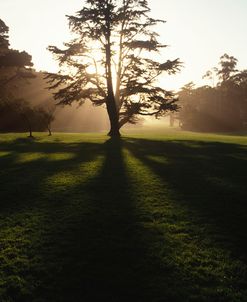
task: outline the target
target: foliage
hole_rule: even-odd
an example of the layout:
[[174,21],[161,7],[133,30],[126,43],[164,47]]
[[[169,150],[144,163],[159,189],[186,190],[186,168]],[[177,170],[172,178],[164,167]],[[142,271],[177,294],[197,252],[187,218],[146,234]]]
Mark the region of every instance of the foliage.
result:
[[18,132],[29,131],[31,137],[33,131],[41,131],[48,130],[51,135],[51,123],[55,118],[54,113],[54,109],[45,109],[41,107],[32,107],[29,103],[22,99],[6,99],[6,98],[0,101],[0,132]]
[[40,121],[46,128],[48,131],[50,136],[52,135],[51,128],[52,123],[55,119],[55,114],[56,108],[57,107],[53,106],[45,109],[41,107],[38,108],[37,111],[39,115]]
[[20,132],[28,130],[32,137],[32,131],[40,131],[47,129],[50,133],[50,127],[51,123],[54,119],[53,113],[48,109],[46,110],[42,108],[34,108],[27,102],[25,100],[16,98],[16,93],[22,82],[35,77],[33,70],[28,69],[34,64],[31,62],[32,57],[24,51],[13,50],[9,48],[9,40],[8,33],[9,29],[4,22],[0,18],[0,131],[15,131]]
[[163,115],[169,110],[173,111],[177,110],[176,99],[173,93],[158,86],[158,79],[162,73],[176,73],[179,69],[181,64],[179,59],[160,62],[153,59],[158,57],[159,52],[167,46],[158,42],[158,35],[152,28],[163,21],[149,17],[150,10],[147,1],[139,0],[126,0],[116,1],[112,0],[92,1],[87,0],[85,6],[74,16],[68,16],[70,28],[74,36],[72,41],[65,44],[65,48],[61,49],[50,45],[49,50],[54,54],[60,63],[61,69],[58,74],[48,74],[46,78],[50,79],[51,89],[56,89],[55,98],[60,104],[70,104],[75,101],[82,105],[88,99],[96,106],[105,105],[108,113],[111,124],[110,134],[118,135],[118,131],[125,123],[137,123],[139,115],[143,116],[152,115],[158,117]]
[[9,45],[8,37],[8,33],[9,29],[5,23],[0,19],[0,55],[5,53],[8,49]]
[[0,67],[21,67],[32,66],[31,58],[32,58],[29,54],[24,51],[21,52],[17,50],[10,50],[4,55],[0,56]]
[[7,95],[12,94],[14,86],[13,83],[15,80],[19,80],[23,79],[32,78],[35,76],[30,68],[33,66],[32,59],[31,55],[24,51],[20,52],[20,51],[9,48],[9,40],[8,33],[9,29],[0,18],[0,98]]
[[180,117],[183,129],[202,131],[239,131],[244,129],[247,124],[247,74],[246,70],[240,71],[236,70],[237,59],[226,54],[220,57],[219,68],[214,68],[204,76],[214,81],[218,78],[217,86],[206,86],[195,88],[192,82],[182,88],[179,94],[182,108],[180,112]]

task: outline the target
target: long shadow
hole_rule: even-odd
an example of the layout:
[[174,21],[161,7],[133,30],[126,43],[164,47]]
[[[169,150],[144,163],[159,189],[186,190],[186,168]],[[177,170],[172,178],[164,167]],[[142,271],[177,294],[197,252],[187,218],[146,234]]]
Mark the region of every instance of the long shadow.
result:
[[[239,252],[245,251],[240,241],[245,238],[244,229],[240,234],[240,226],[246,227],[244,208],[246,203],[242,200],[246,193],[237,193],[234,206],[231,202],[232,187],[226,192],[221,188],[222,184],[215,183],[214,177],[223,178],[238,188],[244,184],[242,177],[244,151],[241,146],[233,145],[184,142],[162,142],[131,139],[133,140],[109,140],[103,144],[87,143],[74,143],[70,144],[58,142],[49,143],[17,141],[12,144],[3,144],[1,148],[6,154],[4,161],[5,168],[1,172],[2,179],[1,188],[2,197],[0,207],[3,228],[0,235],[6,235],[8,228],[11,234],[0,246],[8,259],[2,266],[2,271],[6,276],[4,293],[0,290],[1,300],[12,301],[68,301],[133,301],[137,302],[188,301],[188,293],[194,292],[194,285],[188,277],[190,273],[183,275],[172,258],[172,245],[163,233],[143,226],[143,219],[132,185],[127,173],[123,147],[127,147],[132,153],[155,172],[164,182],[169,183],[174,192],[174,199],[192,209],[200,216],[199,223],[206,221],[218,227],[221,233],[232,242],[239,242]],[[44,158],[23,162],[18,162],[19,155],[26,152],[50,154],[62,152],[74,154],[72,158],[48,161]],[[61,183],[51,182],[52,177],[65,173]],[[67,178],[74,177],[80,181],[73,184],[67,182]],[[241,215],[236,220],[234,211],[238,213],[241,209]],[[235,222],[234,227],[226,224]],[[11,249],[11,255],[4,251]],[[14,183],[18,185],[14,188],[10,186]],[[218,197],[223,194],[222,200],[214,197]]]
[[[43,181],[61,172],[71,171],[78,168],[78,165],[93,161],[97,157],[103,154],[100,144],[83,142],[76,143],[50,142],[43,142],[26,139],[18,139],[10,142],[1,142],[0,147],[0,151],[7,155],[0,157],[0,167],[1,165],[0,175],[1,179],[0,184],[0,212],[7,211],[15,213],[23,208],[32,207],[40,202],[40,198],[45,192]],[[63,153],[71,155],[67,157],[56,160],[50,159],[49,156],[58,153]],[[27,155],[27,160],[20,160],[22,155]],[[34,158],[28,157],[34,154]]]
[[[132,194],[132,189],[126,174],[126,169],[122,151],[122,140],[108,140],[102,147],[105,155],[105,159],[101,169],[97,176],[86,183],[80,184],[78,188],[81,195],[78,201],[73,202],[74,194],[72,189],[71,204],[62,211],[63,223],[52,230],[49,240],[53,250],[49,253],[41,247],[43,260],[46,264],[48,270],[53,278],[58,266],[60,270],[55,279],[48,278],[40,286],[34,295],[42,294],[46,301],[150,301],[184,301],[180,298],[181,292],[174,293],[170,291],[169,284],[182,284],[176,280],[176,269],[166,265],[153,253],[153,248],[160,239],[160,235],[143,228],[135,198]],[[64,212],[69,212],[70,216],[64,219]]]
[[[44,297],[47,291],[52,290],[49,284],[54,284],[60,266],[53,267],[53,264],[63,265],[54,258],[51,263],[45,263],[46,255],[57,255],[64,250],[57,250],[57,243],[52,241],[51,235],[61,231],[61,226],[65,226],[69,230],[74,222],[70,220],[66,221],[66,217],[72,216],[77,208],[73,209],[73,199],[77,198],[80,202],[80,196],[84,188],[78,190],[77,185],[68,185],[65,178],[76,173],[83,176],[84,169],[79,170],[78,167],[82,165],[86,167],[98,157],[102,155],[102,144],[80,142],[72,143],[31,141],[27,139],[18,140],[10,142],[1,142],[0,151],[6,154],[1,157],[0,184],[0,265],[1,271],[0,301],[38,301],[40,296],[40,301],[53,301]],[[60,184],[50,183],[49,179],[60,173],[65,173],[64,181]],[[27,156],[28,161],[19,161],[21,155],[38,153],[44,156],[31,159]],[[50,156],[58,153],[70,153],[72,157],[53,160]],[[48,268],[50,264],[54,271]],[[43,293],[40,288],[44,289]]]
[[[6,275],[4,292],[0,292],[3,299],[13,301],[141,301],[183,301],[179,293],[170,292],[169,285],[176,284],[176,269],[161,262],[158,256],[153,253],[153,248],[160,239],[159,235],[144,229],[140,220],[138,210],[126,172],[121,140],[110,140],[103,144],[79,143],[74,144],[29,142],[21,141],[2,145],[1,150],[10,152],[5,159],[5,168],[2,172],[5,182],[2,186],[1,217],[7,220],[3,225],[2,233],[11,232],[11,237],[2,251],[8,258],[7,250],[12,250],[10,257],[12,262],[7,262],[2,266]],[[41,159],[18,163],[18,154],[28,152],[33,153],[35,150],[42,153],[67,152],[75,153],[73,158],[60,161]],[[46,183],[51,177],[64,172],[81,174],[82,180],[72,186],[64,184],[64,188],[60,185]],[[92,166],[93,174],[89,177],[83,178],[84,169],[74,172],[81,164],[85,164],[85,169],[93,163],[98,156],[104,157],[101,168]],[[10,184],[17,184],[14,190],[9,189]]]
[[247,165],[246,146],[234,144],[213,142],[177,141],[156,141],[141,139],[126,139],[125,146],[134,156],[139,159],[157,175],[162,179],[165,184],[169,186],[172,192],[174,201],[184,206],[194,213],[195,220],[199,224],[204,225],[208,230],[208,236],[224,247],[230,250],[235,255],[247,263],[247,247],[246,243],[247,237],[247,208],[246,171]]

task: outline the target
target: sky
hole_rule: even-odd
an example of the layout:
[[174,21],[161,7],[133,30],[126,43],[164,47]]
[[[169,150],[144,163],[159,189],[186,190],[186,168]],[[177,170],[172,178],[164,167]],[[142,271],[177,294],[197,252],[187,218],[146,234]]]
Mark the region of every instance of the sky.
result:
[[[169,45],[162,53],[162,61],[178,58],[183,62],[184,66],[180,73],[174,76],[165,76],[160,80],[165,89],[178,89],[188,82],[193,81],[198,85],[208,84],[202,78],[206,71],[218,64],[220,56],[227,53],[236,57],[239,61],[238,69],[247,69],[247,0],[149,0],[149,4],[152,10],[151,17],[164,19],[168,22],[157,27],[162,42]],[[57,65],[51,55],[46,49],[48,45],[55,45],[61,47],[63,42],[69,41],[70,37],[66,14],[73,14],[83,7],[84,0],[0,0],[0,18],[10,27],[10,42],[12,48],[26,51],[32,55],[35,68],[39,70],[55,71]]]

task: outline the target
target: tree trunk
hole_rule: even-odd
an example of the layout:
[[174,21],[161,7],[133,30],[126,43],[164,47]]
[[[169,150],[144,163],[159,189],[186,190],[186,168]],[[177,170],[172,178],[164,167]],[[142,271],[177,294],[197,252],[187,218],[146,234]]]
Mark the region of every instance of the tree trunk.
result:
[[110,136],[120,136],[119,127],[119,116],[115,98],[113,90],[112,78],[111,67],[111,62],[110,47],[108,48],[106,52],[107,70],[107,98],[106,102],[108,117],[109,115],[110,125],[110,130],[108,134]]
[[29,137],[32,138],[33,138],[32,131],[32,126],[30,121],[28,117],[24,114],[22,114],[23,117],[27,124],[27,125],[29,132]]
[[49,134],[48,135],[48,136],[52,136],[51,130],[49,126],[47,128]]
[[112,68],[111,64],[112,58],[111,59],[112,54],[111,49],[111,24],[110,20],[109,7],[107,7],[106,14],[106,28],[107,28],[105,49],[106,61],[106,66],[105,64],[106,71],[107,93],[107,97],[106,101],[107,111],[109,117],[110,123],[110,127],[111,127],[109,132],[108,135],[112,137],[118,137],[120,136],[119,127],[119,116],[113,89],[112,74]]
[[29,126],[29,137],[32,138],[33,138],[32,132],[32,128],[30,123]]
[[112,137],[115,136],[120,136],[119,128],[119,121],[118,114],[115,102],[115,98],[111,96],[108,96],[107,105],[107,110],[110,122],[110,130],[108,134],[108,135]]

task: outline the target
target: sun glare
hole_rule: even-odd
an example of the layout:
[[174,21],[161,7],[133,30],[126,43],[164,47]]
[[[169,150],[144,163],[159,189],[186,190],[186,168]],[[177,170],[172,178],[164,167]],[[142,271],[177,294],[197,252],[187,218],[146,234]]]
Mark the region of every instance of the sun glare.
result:
[[[246,44],[247,40],[244,30],[246,27],[246,19],[244,14],[246,6],[245,1],[240,5],[228,3],[224,9],[224,14],[218,15],[216,11],[221,11],[222,0],[216,1],[200,1],[190,0],[186,1],[174,0],[171,4],[161,0],[150,0],[152,15],[160,19],[164,19],[168,22],[159,26],[158,31],[163,42],[171,46],[164,50],[164,61],[167,59],[174,59],[178,57],[185,63],[181,73],[175,76],[163,77],[160,83],[170,89],[177,89],[190,81],[200,84],[204,83],[201,77],[210,66],[215,66],[220,55],[226,52],[234,54],[245,67],[246,63]],[[61,0],[35,0],[0,0],[0,6],[1,16],[10,29],[10,37],[11,47],[15,49],[25,50],[32,55],[35,68],[54,72],[58,70],[58,64],[53,59],[51,55],[46,49],[48,45],[55,45],[62,47],[64,41],[68,41],[70,36],[68,27],[68,23],[65,15],[73,14],[82,7],[84,1],[78,0],[73,0],[69,1]],[[239,18],[235,18],[234,24],[229,22],[232,12]],[[235,33],[230,40],[228,33]],[[209,23],[207,17],[210,13],[211,19]],[[90,68],[90,73],[94,70]],[[220,28],[217,24],[221,24]]]

